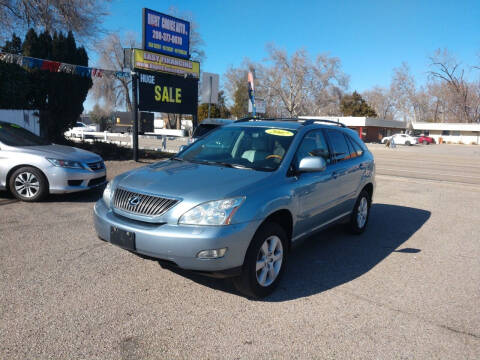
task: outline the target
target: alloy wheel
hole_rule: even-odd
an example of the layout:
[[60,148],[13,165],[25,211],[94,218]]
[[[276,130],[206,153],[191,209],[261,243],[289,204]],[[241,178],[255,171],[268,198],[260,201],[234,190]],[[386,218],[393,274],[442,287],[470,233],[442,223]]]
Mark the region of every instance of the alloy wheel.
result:
[[257,281],[261,286],[266,287],[272,284],[278,276],[282,267],[283,257],[283,247],[282,242],[278,236],[272,235],[266,239],[260,248],[257,256],[256,267],[256,277]]
[[363,228],[365,225],[367,219],[368,213],[368,202],[366,198],[362,197],[359,203],[357,210],[357,224],[359,228]]
[[33,173],[25,171],[17,175],[14,181],[15,191],[20,195],[25,198],[33,198],[39,192],[40,188],[40,184],[38,179]]

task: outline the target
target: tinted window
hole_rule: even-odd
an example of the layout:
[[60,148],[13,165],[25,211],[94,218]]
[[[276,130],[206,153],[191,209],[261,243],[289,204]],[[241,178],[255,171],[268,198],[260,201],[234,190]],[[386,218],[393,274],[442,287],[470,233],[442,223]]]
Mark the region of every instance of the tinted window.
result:
[[202,124],[198,125],[192,137],[195,138],[199,138],[205,135],[209,132],[218,127],[220,125],[210,124]]
[[342,132],[336,130],[332,130],[328,129],[327,131],[329,139],[333,149],[333,158],[337,161],[341,161],[346,160],[350,158],[350,153],[348,145],[344,136]]
[[362,156],[363,154],[363,150],[359,144],[351,137],[347,135],[345,135],[345,136],[349,142],[350,145],[353,150],[353,151],[351,155],[352,158]]
[[311,156],[318,156],[323,157],[328,165],[330,162],[330,156],[327,144],[325,140],[323,132],[320,130],[316,130],[308,133],[304,138],[298,148],[295,160],[295,165],[297,169],[300,162],[303,158]]
[[84,124],[77,122],[76,125],[76,127],[83,127],[84,125]]
[[30,146],[45,145],[49,145],[50,143],[30,132],[19,126],[14,124],[4,123],[0,122],[0,142],[10,146]]

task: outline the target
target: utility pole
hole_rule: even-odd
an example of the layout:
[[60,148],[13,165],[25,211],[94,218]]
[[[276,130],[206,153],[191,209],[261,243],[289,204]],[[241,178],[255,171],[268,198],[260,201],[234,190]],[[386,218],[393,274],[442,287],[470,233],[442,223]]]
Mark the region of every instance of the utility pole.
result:
[[131,71],[132,81],[132,89],[133,111],[133,137],[132,141],[133,151],[133,160],[138,163],[138,76],[137,72]]

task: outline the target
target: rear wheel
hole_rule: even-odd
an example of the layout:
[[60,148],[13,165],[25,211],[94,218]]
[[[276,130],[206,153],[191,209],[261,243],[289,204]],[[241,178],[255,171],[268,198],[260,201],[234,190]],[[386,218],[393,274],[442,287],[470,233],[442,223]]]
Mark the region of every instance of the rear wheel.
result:
[[364,232],[366,228],[368,222],[371,203],[371,199],[370,195],[366,190],[362,190],[362,191],[358,197],[353,210],[350,220],[349,227],[352,232],[356,234],[360,234]]
[[279,225],[275,223],[267,223],[262,225],[253,238],[246,255],[241,275],[237,278],[234,278],[234,283],[237,289],[244,295],[255,298],[262,298],[272,293],[277,286],[283,274],[285,267],[287,251],[287,237],[283,228]]
[[423,142],[421,142],[425,145],[428,145],[429,144],[427,140],[423,140]]
[[410,141],[406,141],[405,144],[405,145],[410,146],[411,144],[411,142]]
[[41,200],[48,194],[48,188],[47,181],[44,175],[38,169],[31,167],[23,167],[18,169],[11,175],[9,183],[9,189],[16,198],[23,201],[32,202]]

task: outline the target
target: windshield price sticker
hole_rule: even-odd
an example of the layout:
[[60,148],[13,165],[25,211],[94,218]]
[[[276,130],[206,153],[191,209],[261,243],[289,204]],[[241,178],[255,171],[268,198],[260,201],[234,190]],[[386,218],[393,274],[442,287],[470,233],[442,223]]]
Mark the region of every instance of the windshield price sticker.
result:
[[267,132],[265,133],[272,135],[281,136],[285,136],[289,137],[294,135],[294,133],[290,131],[279,129],[268,129],[264,131]]

